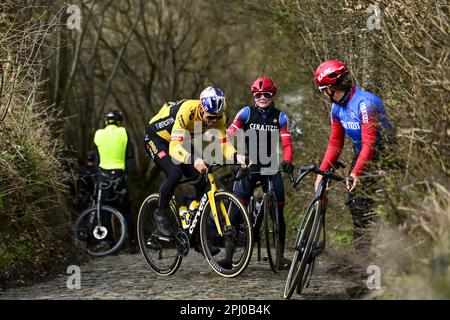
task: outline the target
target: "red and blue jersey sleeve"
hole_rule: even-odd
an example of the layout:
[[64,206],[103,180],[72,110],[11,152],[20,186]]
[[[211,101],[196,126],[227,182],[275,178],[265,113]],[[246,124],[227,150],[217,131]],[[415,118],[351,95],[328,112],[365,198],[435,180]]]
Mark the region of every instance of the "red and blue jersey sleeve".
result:
[[250,109],[247,105],[246,107],[242,108],[237,114],[234,119],[233,122],[227,130],[227,134],[231,136],[235,135],[235,134],[238,130],[243,128],[246,122],[249,120],[250,116]]
[[355,165],[351,172],[360,177],[368,163],[373,157],[375,152],[375,148],[378,132],[378,116],[377,105],[369,100],[365,100],[360,103],[360,107],[361,131],[361,135],[362,147],[358,157]]
[[293,151],[292,142],[289,124],[289,119],[285,113],[284,112],[280,112],[279,120],[280,132],[281,139],[282,143],[283,153],[283,160],[285,161],[292,162],[293,158]]
[[325,154],[324,158],[320,166],[320,170],[328,170],[332,165],[339,157],[344,145],[345,139],[345,132],[344,128],[341,123],[339,118],[334,112],[334,108],[332,108],[331,117],[331,132],[328,145]]

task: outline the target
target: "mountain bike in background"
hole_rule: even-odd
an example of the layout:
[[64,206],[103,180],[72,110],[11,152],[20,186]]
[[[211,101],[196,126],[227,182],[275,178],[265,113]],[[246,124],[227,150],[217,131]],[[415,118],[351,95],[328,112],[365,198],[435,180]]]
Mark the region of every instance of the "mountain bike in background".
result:
[[127,190],[120,190],[121,180],[124,177],[118,177],[114,179],[107,179],[96,184],[95,189],[96,196],[91,206],[83,211],[78,217],[75,222],[75,239],[90,255],[99,257],[109,255],[117,252],[121,247],[124,242],[126,233],[126,224],[124,216],[116,209],[110,206],[104,205],[103,202],[113,202]]

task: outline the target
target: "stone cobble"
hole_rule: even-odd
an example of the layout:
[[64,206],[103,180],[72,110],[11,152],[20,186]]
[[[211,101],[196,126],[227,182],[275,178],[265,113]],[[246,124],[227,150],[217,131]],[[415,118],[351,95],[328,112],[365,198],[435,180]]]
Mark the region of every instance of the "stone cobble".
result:
[[[30,286],[10,289],[0,293],[0,299],[140,299],[183,299],[194,300],[231,299],[272,300],[283,299],[283,293],[287,274],[287,270],[276,274],[271,271],[268,262],[262,261],[258,262],[255,254],[246,270],[236,278],[224,278],[215,273],[200,254],[191,252],[183,261],[179,269],[174,275],[167,277],[161,277],[151,271],[140,254],[131,255],[126,253],[92,260],[80,267],[81,276],[80,289],[69,289],[66,284],[70,274],[61,274],[48,281]],[[312,281],[313,288],[307,288],[301,296],[294,294],[292,299],[350,299],[344,288],[354,285],[350,276],[336,271],[342,267],[331,261],[325,254],[319,257]]]

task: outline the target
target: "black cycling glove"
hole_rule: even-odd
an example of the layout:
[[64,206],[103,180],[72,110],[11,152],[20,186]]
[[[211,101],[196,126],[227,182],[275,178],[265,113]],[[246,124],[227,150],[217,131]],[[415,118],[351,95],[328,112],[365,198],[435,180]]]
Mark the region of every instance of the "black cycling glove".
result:
[[291,162],[285,161],[283,161],[282,166],[283,171],[284,171],[289,174],[293,174],[292,173],[294,170],[294,166]]

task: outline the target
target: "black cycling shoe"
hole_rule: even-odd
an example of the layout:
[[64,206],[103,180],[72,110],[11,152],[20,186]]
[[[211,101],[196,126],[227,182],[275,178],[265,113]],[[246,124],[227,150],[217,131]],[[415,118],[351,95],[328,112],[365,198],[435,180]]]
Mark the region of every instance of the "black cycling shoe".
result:
[[216,261],[219,265],[226,269],[232,269],[233,257],[234,250],[234,246],[230,240],[226,240],[225,243],[224,258]]
[[216,261],[219,265],[226,269],[232,269],[232,259],[228,258],[222,258],[224,259],[220,259]]
[[[207,245],[212,256],[214,256],[218,254],[221,250],[219,248],[209,244],[207,244]],[[200,244],[197,245],[197,242],[194,246],[195,251],[202,254],[203,256],[203,252]]]
[[154,214],[154,219],[156,227],[156,228],[159,234],[165,236],[171,236],[172,234],[169,227],[169,219],[168,215],[170,214],[169,209],[157,209]]
[[289,270],[291,265],[291,260],[284,257],[282,257],[280,261],[279,271],[280,270]]

